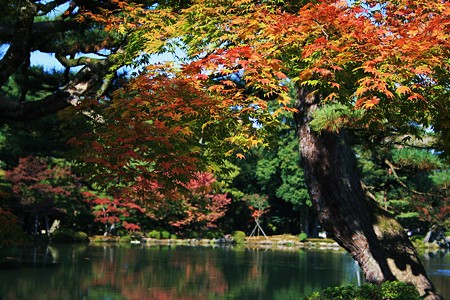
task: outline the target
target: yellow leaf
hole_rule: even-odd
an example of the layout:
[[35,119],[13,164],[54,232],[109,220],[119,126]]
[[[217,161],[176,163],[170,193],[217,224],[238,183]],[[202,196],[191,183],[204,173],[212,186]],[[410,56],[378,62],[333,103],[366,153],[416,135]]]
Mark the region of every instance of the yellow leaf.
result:
[[333,92],[334,93],[331,93],[324,99],[325,101],[332,100],[338,96],[338,94],[337,94]]
[[406,94],[404,95],[409,94],[411,93],[411,89],[409,87],[405,86],[400,86],[396,88],[396,93],[399,95]]
[[408,97],[408,100],[425,100],[425,98],[421,95],[417,93],[413,93],[412,95]]
[[431,69],[427,66],[423,65],[421,66],[419,66],[414,69],[414,73],[417,74],[429,74],[431,73]]
[[334,87],[338,89],[340,89],[340,84],[339,84],[335,82],[332,82],[330,83],[332,87]]
[[283,93],[280,94],[277,100],[278,100],[278,103],[285,106],[289,105],[292,100],[292,99],[288,94],[283,92]]
[[367,88],[363,86],[359,86],[355,92],[355,95],[359,97],[363,95],[367,90]]
[[276,72],[275,75],[278,79],[283,80],[281,79],[285,79],[288,77],[282,72]]
[[374,96],[375,97],[371,97],[373,98],[364,102],[363,107],[365,109],[369,109],[373,107],[379,103],[380,99],[378,97]]
[[245,156],[242,154],[241,153],[237,153],[236,156],[238,159],[245,159]]
[[224,86],[222,85],[212,85],[214,86],[210,86],[208,89],[208,91],[213,92],[219,92],[223,90],[224,88]]

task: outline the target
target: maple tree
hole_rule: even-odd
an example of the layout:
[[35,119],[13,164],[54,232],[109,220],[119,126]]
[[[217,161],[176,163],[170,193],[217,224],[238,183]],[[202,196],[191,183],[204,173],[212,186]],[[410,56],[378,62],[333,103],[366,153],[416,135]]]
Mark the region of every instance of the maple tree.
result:
[[77,222],[77,216],[86,213],[87,207],[83,204],[84,199],[80,193],[81,184],[78,177],[72,173],[68,166],[62,166],[42,158],[31,156],[19,159],[19,164],[13,169],[5,172],[5,180],[11,184],[11,196],[14,200],[13,206],[17,211],[25,225],[27,231],[37,234],[40,227],[40,220],[44,222],[44,228],[48,233],[49,229],[49,222],[62,217],[74,227]]
[[217,222],[225,213],[230,200],[227,195],[218,192],[216,179],[212,173],[204,172],[196,172],[188,182],[181,182],[171,189],[162,189],[157,182],[148,180],[141,177],[137,179],[138,184],[131,186],[132,192],[127,192],[128,198],[112,197],[100,197],[91,192],[85,192],[84,195],[91,206],[95,217],[95,221],[105,224],[105,234],[114,233],[122,228],[128,231],[142,231],[142,224],[150,222],[161,228],[169,228],[173,232],[181,232],[192,231],[202,233],[217,227]]
[[97,196],[91,192],[84,192],[84,196],[91,206],[95,217],[94,221],[105,224],[104,234],[107,235],[114,232],[119,229],[119,225],[128,231],[135,231],[140,230],[140,226],[126,219],[134,212],[144,213],[145,209],[129,199],[102,197]]
[[[376,205],[361,183],[354,154],[348,143],[352,129],[365,130],[373,142],[403,142],[421,133],[417,128],[432,126],[436,135],[434,147],[448,152],[448,97],[449,3],[438,1],[362,1],[352,4],[342,1],[323,1],[306,3],[295,8],[276,1],[255,2],[247,1],[197,1],[177,15],[174,11],[166,12],[166,36],[155,23],[154,11],[139,9],[129,10],[128,19],[108,19],[114,30],[131,32],[138,49],[152,53],[169,49],[171,43],[177,43],[186,53],[190,60],[180,68],[176,68],[162,75],[170,81],[191,80],[204,99],[215,99],[214,109],[208,117],[214,119],[219,115],[242,122],[257,120],[265,130],[272,118],[283,111],[294,111],[306,179],[312,200],[318,209],[319,218],[325,228],[359,263],[369,281],[402,280],[414,284],[424,298],[439,298],[424,271],[416,252],[400,226],[393,217]],[[290,100],[283,80],[290,80],[298,88],[293,109],[289,108]],[[267,100],[279,101],[279,108],[267,115]],[[232,133],[232,137],[242,132],[263,133],[250,125]],[[146,81],[157,82],[161,73],[153,71]],[[310,127],[312,119],[320,120],[320,114],[330,117]],[[150,109],[147,122],[155,122]],[[233,79],[241,76],[244,85]],[[204,121],[203,129],[211,124]]]
[[[18,1],[3,1],[0,5],[3,13],[0,17],[0,85],[2,89],[0,96],[0,124],[14,124],[14,122],[25,122],[54,114],[70,106],[77,106],[87,95],[97,97],[109,94],[116,84],[123,70],[119,70],[121,66],[134,64],[132,52],[136,47],[126,32],[108,32],[104,30],[108,26],[88,16],[112,11],[114,15],[124,15],[122,11],[136,3],[147,8],[158,7],[169,7],[178,10],[188,5],[190,1],[170,0],[159,1],[147,0],[128,1],[78,0],[50,0],[46,1],[34,0],[20,0]],[[37,70],[36,66],[31,65],[33,54],[47,54],[55,59],[55,69],[50,68]],[[11,94],[5,87],[12,81],[17,82],[17,94]],[[127,47],[127,54],[123,51]],[[30,97],[35,98],[31,102]]]
[[196,231],[202,233],[217,227],[217,221],[225,215],[230,199],[226,194],[218,193],[216,179],[212,173],[204,172],[196,172],[188,182],[184,183],[180,183],[180,186],[164,194],[152,192],[159,198],[157,201],[151,199],[147,199],[147,213],[149,217],[160,222],[163,222],[172,227],[172,230],[184,232],[189,231]]
[[248,203],[249,209],[251,212],[251,216],[256,224],[256,225],[249,236],[253,236],[256,232],[257,237],[261,233],[267,238],[265,233],[260,224],[260,219],[270,208],[268,201],[268,195],[250,194],[252,195],[245,195],[243,198],[244,201]]

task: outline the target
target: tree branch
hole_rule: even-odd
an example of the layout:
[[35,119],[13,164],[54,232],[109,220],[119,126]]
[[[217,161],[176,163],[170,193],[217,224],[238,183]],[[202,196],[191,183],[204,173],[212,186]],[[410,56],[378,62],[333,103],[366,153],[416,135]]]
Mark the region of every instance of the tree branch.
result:
[[69,105],[68,101],[63,100],[70,98],[70,94],[64,91],[58,91],[40,100],[28,102],[20,102],[4,97],[0,97],[0,124],[6,123],[8,121],[26,121],[40,118],[41,117],[53,114],[63,109]]
[[[75,30],[81,26],[79,22],[75,20],[55,20],[53,21],[48,21],[38,22],[34,23],[31,32],[32,36],[30,42],[30,47],[35,50],[39,49],[39,45],[44,44],[49,40],[55,37],[56,34],[65,32],[69,30]],[[5,26],[0,26],[0,41],[4,43],[13,43],[15,37],[15,29]]]
[[[101,96],[107,88],[111,81],[108,75],[114,72],[109,69],[116,63],[113,55],[108,58],[86,65],[80,70],[70,82],[59,90],[48,96],[40,100],[27,102],[19,102],[15,99],[10,99],[6,97],[0,97],[0,124],[12,121],[27,121],[36,119],[53,114],[69,106],[78,106],[82,101],[84,97],[91,95],[95,97]],[[121,47],[116,53],[123,51]]]
[[14,29],[14,36],[12,39],[11,44],[6,54],[0,62],[0,86],[4,84],[13,73],[25,62],[29,61],[29,55],[30,43],[32,35],[32,30],[34,18],[37,10],[36,6],[31,0],[22,0],[18,2],[18,17]]
[[403,187],[409,191],[415,194],[423,196],[429,196],[430,194],[425,193],[414,190],[409,187],[401,180],[396,172],[395,167],[389,160],[385,159],[384,161],[389,167],[392,173],[392,174],[398,183]]
[[68,68],[73,67],[95,63],[103,60],[104,59],[99,59],[87,57],[81,57],[74,59],[70,59],[66,57],[63,55],[57,53],[56,56],[57,60],[65,67]]

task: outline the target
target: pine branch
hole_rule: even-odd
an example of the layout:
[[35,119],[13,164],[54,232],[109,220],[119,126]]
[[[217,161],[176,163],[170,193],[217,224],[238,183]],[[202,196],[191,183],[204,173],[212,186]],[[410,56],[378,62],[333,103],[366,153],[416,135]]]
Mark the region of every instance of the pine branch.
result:
[[390,169],[392,174],[398,183],[403,187],[409,191],[415,194],[423,196],[430,196],[431,194],[420,192],[413,189],[406,185],[399,177],[396,171],[396,168],[389,160],[385,159],[384,161],[387,166],[388,164],[389,169]]
[[[112,72],[110,69],[116,62],[114,56],[111,56],[107,59],[101,60],[84,66],[75,76],[71,81],[59,90],[48,96],[39,100],[28,102],[19,102],[15,99],[11,99],[4,96],[0,96],[0,124],[10,121],[27,121],[36,119],[53,114],[69,106],[78,106],[82,101],[83,97],[90,95],[99,96],[103,95],[107,88],[112,82]],[[86,112],[85,114],[92,118],[92,112]],[[119,48],[116,53],[124,52],[122,48]],[[94,119],[98,119],[97,115]]]
[[4,57],[0,61],[0,86],[4,84],[13,73],[25,62],[29,61],[30,43],[32,36],[32,30],[34,18],[37,9],[35,4],[29,0],[23,0],[17,2],[18,10],[18,16],[17,21],[14,27],[14,35],[11,41],[10,46]]

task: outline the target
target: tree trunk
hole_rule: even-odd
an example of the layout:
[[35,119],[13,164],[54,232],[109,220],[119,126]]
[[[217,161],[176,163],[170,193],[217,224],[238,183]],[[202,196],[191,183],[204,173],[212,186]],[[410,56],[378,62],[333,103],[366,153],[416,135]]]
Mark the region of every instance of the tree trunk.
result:
[[318,212],[318,217],[324,229],[331,233],[336,241],[351,254],[361,267],[368,281],[377,284],[387,281],[397,280],[413,284],[425,299],[442,299],[436,292],[425,271],[416,251],[402,227],[388,212],[384,210],[368,197],[363,189],[357,169],[356,157],[352,150],[346,143],[347,136],[343,130],[339,133],[325,132],[318,133],[311,130],[308,124],[311,119],[311,112],[318,108],[322,96],[318,93],[310,93],[308,89],[300,89],[296,105],[298,112],[295,117],[298,129],[298,134],[303,165],[310,196]]

